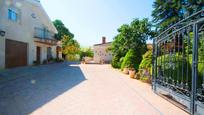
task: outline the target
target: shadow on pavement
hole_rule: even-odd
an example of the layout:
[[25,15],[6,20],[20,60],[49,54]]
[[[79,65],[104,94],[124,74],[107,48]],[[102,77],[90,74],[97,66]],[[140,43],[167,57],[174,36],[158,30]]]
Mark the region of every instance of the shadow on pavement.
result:
[[73,63],[67,63],[53,64],[35,67],[35,68],[30,67],[26,68],[19,68],[18,72],[18,68],[4,71],[2,74],[9,76],[9,74],[13,74],[11,76],[16,72],[15,76],[18,76],[17,79],[11,80],[2,84],[0,84],[0,115],[24,115],[29,114],[33,112],[37,109],[41,107],[45,104],[51,101],[55,98],[72,88],[79,84],[85,80],[86,80],[85,77],[77,63],[71,62]]

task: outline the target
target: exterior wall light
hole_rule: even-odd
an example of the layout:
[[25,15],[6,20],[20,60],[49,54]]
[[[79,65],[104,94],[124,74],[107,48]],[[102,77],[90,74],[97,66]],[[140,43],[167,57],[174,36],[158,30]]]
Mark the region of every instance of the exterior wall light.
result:
[[0,30],[0,36],[4,37],[5,35],[5,31]]

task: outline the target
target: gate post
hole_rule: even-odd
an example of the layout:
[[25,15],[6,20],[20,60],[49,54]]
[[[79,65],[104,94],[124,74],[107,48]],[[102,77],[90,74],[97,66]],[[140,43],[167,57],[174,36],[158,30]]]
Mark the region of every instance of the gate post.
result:
[[196,24],[194,24],[193,27],[194,38],[193,39],[193,53],[192,68],[192,79],[191,94],[191,107],[190,105],[191,110],[190,110],[192,115],[194,115],[196,112],[196,103],[195,105],[196,98],[196,94],[197,90],[196,92],[197,87],[196,89],[197,81],[197,72],[198,56],[198,25]]
[[152,91],[154,88],[154,75],[155,77],[154,72],[154,63],[155,57],[154,59],[154,54],[155,50],[154,52],[155,48],[155,39],[153,39],[153,44],[152,55],[153,53],[152,60],[152,79],[151,77],[152,85]]
[[153,41],[153,47],[154,45],[153,50],[153,89],[155,93],[156,91],[156,84],[157,70],[157,46],[155,38]]

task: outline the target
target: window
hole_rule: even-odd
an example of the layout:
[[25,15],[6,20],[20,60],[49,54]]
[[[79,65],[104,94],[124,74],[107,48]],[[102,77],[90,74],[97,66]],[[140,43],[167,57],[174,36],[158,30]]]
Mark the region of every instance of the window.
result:
[[33,19],[36,19],[36,17],[35,13],[32,13],[31,16]]
[[8,12],[8,19],[13,21],[17,21],[17,13],[13,10],[9,9]]

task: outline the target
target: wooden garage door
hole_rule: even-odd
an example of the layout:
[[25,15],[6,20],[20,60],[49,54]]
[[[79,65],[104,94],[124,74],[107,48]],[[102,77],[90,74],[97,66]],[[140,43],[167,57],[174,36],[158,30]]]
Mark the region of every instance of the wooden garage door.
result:
[[6,68],[10,68],[22,66],[26,66],[27,64],[27,43],[20,42],[12,40],[8,40],[7,38],[6,43],[6,58],[5,62],[6,64]]

